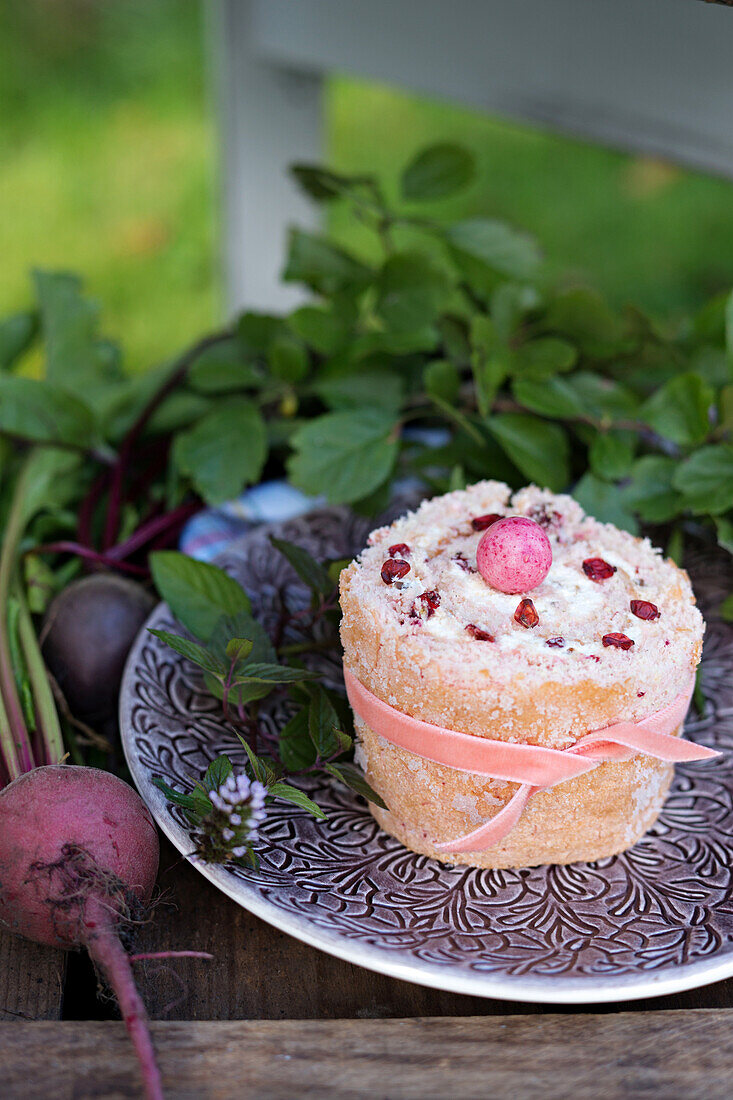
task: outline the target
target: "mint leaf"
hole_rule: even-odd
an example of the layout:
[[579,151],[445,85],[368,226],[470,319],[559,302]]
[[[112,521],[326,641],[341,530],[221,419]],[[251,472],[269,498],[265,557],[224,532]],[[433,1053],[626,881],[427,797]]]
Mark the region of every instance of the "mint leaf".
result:
[[543,327],[547,330],[560,333],[568,337],[584,354],[601,359],[608,358],[627,348],[629,344],[624,325],[596,292],[581,288],[577,288],[557,295],[550,303],[543,321]]
[[326,820],[327,814],[301,790],[284,782],[278,782],[269,788],[268,792],[272,797],[284,800],[306,810],[313,816],[320,820]]
[[262,371],[246,359],[240,341],[233,336],[230,340],[220,341],[204,350],[189,367],[188,374],[189,385],[200,393],[211,394],[219,394],[245,389],[257,389],[262,383],[264,376]]
[[406,201],[430,201],[444,198],[464,188],[473,181],[476,173],[475,157],[466,149],[453,143],[438,143],[419,152],[407,166],[402,173],[400,184],[402,196]]
[[247,662],[237,673],[235,679],[236,685],[254,683],[272,684],[293,683],[311,679],[316,675],[308,671],[274,663]]
[[207,790],[218,790],[228,777],[233,774],[233,766],[229,758],[224,753],[210,763],[201,781],[203,787]]
[[268,363],[273,376],[286,382],[295,383],[301,381],[307,376],[309,368],[309,358],[304,344],[299,340],[287,334],[283,334],[276,337],[268,347]]
[[296,573],[312,592],[321,595],[330,594],[335,587],[326,568],[319,563],[303,548],[293,543],[271,536],[270,541],[273,547],[281,553],[291,565]]
[[488,421],[489,428],[506,454],[526,478],[541,486],[545,486],[555,491],[560,491],[567,487],[569,479],[569,449],[566,433],[559,425],[551,424],[528,415],[516,413],[504,413],[491,417]]
[[223,677],[226,673],[226,667],[224,663],[204,647],[184,637],[161,630],[148,628],[150,633],[162,641],[181,655],[215,677]]
[[500,221],[477,217],[453,224],[446,232],[447,239],[459,256],[464,254],[485,264],[499,273],[518,279],[530,278],[536,272],[540,262],[540,255],[535,241],[526,233],[519,231]]
[[196,789],[191,793],[181,793],[175,790],[158,777],[154,777],[152,781],[153,785],[163,792],[169,802],[184,808],[191,817],[198,818],[206,816],[213,808],[211,803],[204,793]]
[[331,310],[312,306],[304,306],[292,313],[287,320],[289,328],[307,345],[320,354],[332,356],[347,339],[348,329],[344,319]]
[[460,375],[454,363],[448,360],[433,360],[426,365],[423,372],[423,384],[429,396],[438,398],[452,405],[457,400],[460,388]]
[[265,424],[257,407],[244,398],[234,398],[203,416],[194,426],[178,435],[174,441],[173,456],[177,468],[190,478],[200,495],[210,504],[221,503],[238,495],[246,485],[253,483],[259,478],[267,455],[267,441]]
[[253,647],[253,643],[250,639],[236,638],[232,638],[227,644],[225,650],[226,657],[232,661],[237,662],[247,659],[251,654]]
[[[208,641],[223,616],[251,611],[251,603],[243,588],[222,569],[214,565],[197,561],[177,551],[158,551],[150,554],[149,561],[155,585],[162,599],[167,602],[173,614],[185,628],[201,640]],[[233,630],[225,641],[241,636],[240,632]]]
[[339,725],[338,716],[325,691],[321,686],[315,686],[311,690],[311,699],[308,711],[308,729],[309,735],[320,756],[325,757],[332,755],[339,749],[339,740],[336,732]]
[[383,809],[387,810],[388,806],[370,785],[363,774],[355,765],[343,761],[336,764],[329,763],[325,765],[325,769],[336,778],[340,780],[362,797]]
[[727,511],[733,504],[733,446],[729,444],[720,444],[701,448],[678,466],[673,478],[673,486],[685,497],[684,504],[695,514],[710,513],[716,515]]
[[309,730],[309,723],[308,706],[304,706],[281,728],[279,740],[279,755],[285,768],[291,772],[296,772],[308,767],[315,762],[317,753],[316,748],[310,737]]
[[375,491],[390,476],[397,457],[398,447],[394,418],[376,408],[328,414],[311,421],[296,431],[291,440],[295,450],[288,463],[290,478],[295,486],[312,495],[325,493],[331,504],[352,503]]

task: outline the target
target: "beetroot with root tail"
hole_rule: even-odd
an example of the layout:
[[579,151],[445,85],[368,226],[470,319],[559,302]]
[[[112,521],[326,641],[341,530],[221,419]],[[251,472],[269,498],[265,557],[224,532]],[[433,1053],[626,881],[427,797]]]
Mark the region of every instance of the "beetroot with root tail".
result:
[[147,1097],[159,1100],[163,1094],[144,1007],[133,980],[130,962],[119,935],[143,916],[151,897],[158,869],[159,843],[153,820],[138,794],[118,777],[94,768],[54,765],[29,771],[0,791],[0,922],[24,937],[43,944],[65,948],[86,947],[94,963],[115,994],[139,1060]]

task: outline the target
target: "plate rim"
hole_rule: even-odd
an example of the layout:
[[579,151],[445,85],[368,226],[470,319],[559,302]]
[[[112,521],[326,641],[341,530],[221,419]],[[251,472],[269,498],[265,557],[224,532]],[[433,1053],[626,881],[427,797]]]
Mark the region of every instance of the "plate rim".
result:
[[136,638],[126,660],[121,683],[119,702],[120,739],[127,764],[136,787],[162,833],[199,873],[240,906],[279,930],[334,957],[399,980],[459,994],[499,1000],[543,1004],[577,1005],[611,1003],[663,996],[686,991],[733,977],[733,950],[715,962],[715,956],[644,973],[643,978],[633,974],[610,978],[547,976],[542,979],[510,976],[498,977],[427,962],[405,961],[405,951],[401,947],[392,950],[344,937],[340,932],[328,932],[305,918],[278,908],[244,880],[232,878],[224,868],[192,861],[187,854],[190,844],[184,829],[171,818],[164,796],[151,783],[134,750],[131,732],[132,681],[139,656],[146,642],[148,626],[171,609],[162,600],[152,610]]

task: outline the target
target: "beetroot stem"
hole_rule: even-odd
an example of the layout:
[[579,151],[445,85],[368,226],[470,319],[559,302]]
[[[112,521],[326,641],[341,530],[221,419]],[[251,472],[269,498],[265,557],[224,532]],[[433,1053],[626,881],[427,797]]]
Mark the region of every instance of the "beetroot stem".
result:
[[104,976],[115,994],[128,1033],[139,1062],[145,1093],[147,1100],[164,1100],[161,1078],[151,1038],[146,1010],[134,982],[130,960],[123,948],[111,923],[108,918],[94,933],[89,933],[86,942],[87,949],[92,959]]
[[124,482],[137,443],[152,417],[160,406],[185,378],[192,363],[208,348],[231,338],[231,332],[227,331],[205,337],[185,352],[174,364],[166,379],[151,398],[123,439],[117,458],[112,468],[110,490],[107,514],[105,520],[103,539],[103,549],[107,550],[114,544],[119,530],[120,514],[123,501]]
[[54,698],[45,666],[24,594],[18,585],[16,596],[19,606],[19,636],[34,699],[38,729],[40,736],[44,759],[38,763],[53,764],[60,763],[65,754],[62,734]]

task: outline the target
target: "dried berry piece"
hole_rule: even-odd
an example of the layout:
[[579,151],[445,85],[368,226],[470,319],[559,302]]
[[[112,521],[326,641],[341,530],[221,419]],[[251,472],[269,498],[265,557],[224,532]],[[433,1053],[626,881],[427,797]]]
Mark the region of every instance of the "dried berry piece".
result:
[[404,543],[397,543],[389,547],[388,552],[390,558],[403,557],[410,554],[410,546]]
[[406,561],[399,559],[391,559],[384,562],[381,571],[381,577],[385,584],[392,584],[395,580],[405,576],[410,570],[410,565]]
[[616,572],[616,568],[600,558],[588,558],[583,563],[583,570],[588,578],[595,582],[599,583],[611,577]]
[[555,510],[551,510],[547,505],[538,505],[531,510],[528,514],[536,523],[544,528],[548,528],[554,525],[561,526],[563,521],[563,517],[561,513]]
[[561,636],[556,636],[546,640],[546,645],[555,648],[563,648],[565,645],[565,639]]
[[539,621],[539,616],[531,599],[529,598],[523,598],[520,602],[514,614],[515,621],[526,628],[532,628],[538,625]]
[[635,645],[634,641],[622,633],[610,633],[603,636],[602,641],[604,647],[615,647],[624,650],[629,650]]
[[481,641],[494,642],[495,640],[493,635],[473,624],[468,624],[465,629],[474,639]]
[[491,513],[475,517],[471,520],[471,524],[474,531],[483,531],[500,519],[504,518],[501,514]]
[[661,613],[656,605],[648,601],[640,600],[630,600],[630,606],[631,612],[637,617],[646,621],[653,621],[659,618]]
[[466,557],[462,552],[459,552],[450,559],[466,572],[475,572],[477,571],[470,563]]
[[426,591],[420,595],[419,599],[427,613],[427,618],[430,618],[435,612],[440,605],[441,600],[440,595],[437,591]]

